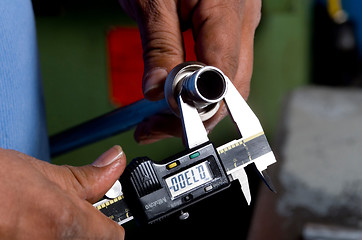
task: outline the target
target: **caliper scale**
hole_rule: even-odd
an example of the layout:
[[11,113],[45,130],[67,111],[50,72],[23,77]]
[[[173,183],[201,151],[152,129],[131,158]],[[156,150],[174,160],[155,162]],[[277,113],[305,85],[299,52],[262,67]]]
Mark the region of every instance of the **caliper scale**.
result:
[[[183,210],[189,206],[229,187],[232,180],[239,180],[246,202],[250,205],[251,199],[248,178],[244,169],[247,165],[254,163],[262,179],[273,192],[275,190],[266,172],[267,167],[276,161],[258,119],[229,79],[223,72],[214,67],[195,62],[188,62],[176,66],[168,75],[165,85],[165,97],[171,110],[181,118],[186,146],[185,151],[157,163],[146,157],[140,157],[132,160],[125,170],[120,179],[123,189],[115,191],[114,187],[121,187],[118,181],[106,195],[109,199],[103,200],[93,205],[100,211],[121,225],[135,217],[141,224],[149,224],[162,219],[173,213],[180,212],[180,219],[187,219],[190,215]],[[217,148],[209,140],[203,122],[211,118],[218,110],[223,100],[239,132],[241,137]]]

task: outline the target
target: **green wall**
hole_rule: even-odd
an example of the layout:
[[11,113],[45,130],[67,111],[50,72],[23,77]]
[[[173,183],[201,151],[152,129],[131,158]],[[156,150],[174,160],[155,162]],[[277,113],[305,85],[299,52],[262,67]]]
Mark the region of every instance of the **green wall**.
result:
[[255,39],[255,48],[254,69],[251,86],[249,102],[253,109],[258,115],[262,122],[265,131],[271,136],[278,125],[278,120],[280,117],[280,110],[283,98],[291,90],[299,86],[309,83],[310,72],[310,52],[311,6],[311,1],[307,0],[271,0],[267,1],[263,1],[263,8],[262,21],[257,31]]

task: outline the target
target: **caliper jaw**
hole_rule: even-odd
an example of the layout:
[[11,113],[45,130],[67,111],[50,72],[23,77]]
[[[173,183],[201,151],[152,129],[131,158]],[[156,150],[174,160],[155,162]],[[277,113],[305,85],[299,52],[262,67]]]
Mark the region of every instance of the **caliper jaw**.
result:
[[182,95],[181,94],[177,96],[177,99],[180,111],[181,118],[183,126],[184,135],[186,144],[188,149],[191,149],[209,141],[209,139],[207,135],[207,132],[199,116],[197,109],[185,102]]
[[241,186],[241,189],[247,202],[249,206],[251,202],[251,196],[249,184],[248,177],[244,168],[243,167],[239,167],[241,168],[236,169],[230,173],[229,174],[230,181],[238,180]]
[[[268,166],[276,162],[273,152],[272,152],[264,134],[261,124],[256,116],[227,76],[222,73],[219,69],[211,67],[204,67],[204,69],[217,72],[223,79],[224,83],[224,93],[218,100],[224,100],[229,113],[239,132],[242,138],[230,142],[218,148],[220,158],[225,166],[232,164],[232,166],[226,169],[228,175],[230,180],[238,179],[240,183],[242,191],[248,204],[251,202],[251,197],[248,178],[244,168],[249,164],[253,163],[261,178],[274,193],[275,189],[266,171]],[[184,95],[182,87],[177,92],[176,98],[183,126],[185,141],[189,150],[201,144],[209,141],[206,131],[196,108],[190,101],[184,101],[189,97]],[[178,86],[189,87],[186,79],[186,83],[182,83]],[[233,152],[241,150],[242,154],[229,154]],[[192,85],[197,87],[197,82]],[[221,154],[227,152],[227,154]]]
[[258,172],[263,181],[270,190],[275,193],[277,192],[275,187],[274,186],[270,177],[268,174],[267,167],[272,164],[276,162],[273,152],[268,153],[260,157],[254,161],[256,169]]
[[[260,134],[263,134],[263,130],[259,120],[232,83],[228,77],[224,75],[228,83],[228,90],[225,95],[224,100],[226,104],[230,115],[238,129],[240,134],[244,140]],[[276,191],[272,182],[267,172],[267,167],[272,164],[276,162],[275,156],[271,150],[269,152],[255,159],[250,159],[255,165],[257,171],[264,182],[268,187],[268,188],[274,192]],[[240,173],[234,175],[239,179],[240,183],[246,182],[245,177],[247,178],[246,174],[244,169],[240,167]],[[270,147],[267,141],[264,141],[264,144],[270,149]],[[252,157],[249,153],[249,158],[253,158]],[[250,191],[246,194],[250,195]]]

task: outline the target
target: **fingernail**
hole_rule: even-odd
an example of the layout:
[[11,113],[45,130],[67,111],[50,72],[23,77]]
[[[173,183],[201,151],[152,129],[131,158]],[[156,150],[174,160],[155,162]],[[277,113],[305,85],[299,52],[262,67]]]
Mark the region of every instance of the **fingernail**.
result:
[[94,161],[91,165],[97,167],[103,167],[107,166],[111,164],[118,159],[123,155],[123,151],[121,147],[118,145],[116,145],[114,146],[105,152]]
[[163,91],[164,83],[164,82],[166,78],[168,73],[167,73],[166,69],[162,68],[156,68],[147,73],[144,79],[144,96],[149,99],[151,100],[155,100],[163,98],[164,90]]

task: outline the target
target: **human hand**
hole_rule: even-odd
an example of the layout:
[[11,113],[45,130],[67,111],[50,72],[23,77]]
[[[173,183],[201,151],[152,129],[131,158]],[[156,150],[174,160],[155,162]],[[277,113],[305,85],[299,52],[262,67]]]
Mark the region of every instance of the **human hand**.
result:
[[[125,11],[137,21],[140,30],[144,55],[144,66],[143,91],[146,98],[150,100],[156,100],[164,97],[163,87],[167,74],[177,65],[184,62],[185,55],[182,37],[182,31],[191,28],[194,36],[197,60],[207,65],[211,65],[220,69],[228,76],[245,99],[248,97],[252,72],[253,58],[253,43],[255,30],[260,20],[261,0],[172,0],[168,1],[152,0],[119,0]],[[171,136],[182,136],[181,122],[174,116],[156,115],[139,124],[135,133],[136,140],[142,143],[150,143]],[[204,123],[208,132],[227,114],[225,106],[223,105],[213,117]]]
[[0,188],[1,192],[0,199],[1,204],[0,213],[0,239],[124,239],[124,230],[117,223],[106,217],[90,204],[100,199],[120,176],[126,166],[126,159],[120,146],[114,146],[98,158],[95,162],[90,165],[80,167],[66,166],[58,166],[47,163],[13,150],[0,149]]

